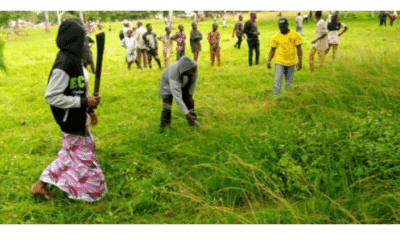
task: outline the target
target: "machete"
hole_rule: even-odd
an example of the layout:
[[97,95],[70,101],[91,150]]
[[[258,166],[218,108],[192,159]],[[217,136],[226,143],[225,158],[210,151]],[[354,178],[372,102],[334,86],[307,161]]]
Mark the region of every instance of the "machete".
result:
[[96,35],[97,55],[96,69],[95,78],[94,92],[93,95],[97,96],[99,95],[100,83],[102,66],[103,56],[105,45],[105,34],[106,33],[102,32]]

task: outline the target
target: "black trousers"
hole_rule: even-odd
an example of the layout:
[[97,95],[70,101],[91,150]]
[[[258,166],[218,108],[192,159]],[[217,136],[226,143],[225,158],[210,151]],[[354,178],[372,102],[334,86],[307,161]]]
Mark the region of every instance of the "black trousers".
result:
[[260,50],[260,46],[259,39],[249,39],[248,37],[247,41],[249,49],[249,66],[252,66],[252,62],[253,50],[255,50],[255,64],[257,65],[259,62]]
[[238,40],[236,44],[235,44],[238,48],[239,50],[241,45],[242,40],[242,36],[241,36],[237,38],[239,39]]
[[386,19],[380,19],[380,26],[382,26],[384,24],[386,27]]
[[[163,108],[161,114],[161,126],[162,128],[168,126],[171,122],[171,107],[173,100],[173,95],[169,95],[163,98]],[[194,100],[191,94],[189,94],[189,84],[188,84],[183,88],[182,89],[182,99],[192,115],[196,117],[196,114],[194,108]]]

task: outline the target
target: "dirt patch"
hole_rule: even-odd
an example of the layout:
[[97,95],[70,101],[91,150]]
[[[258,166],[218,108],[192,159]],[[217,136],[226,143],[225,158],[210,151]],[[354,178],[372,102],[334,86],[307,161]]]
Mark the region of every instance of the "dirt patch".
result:
[[25,38],[21,35],[22,34],[18,35],[15,33],[10,33],[9,35],[8,33],[6,39],[9,41],[17,40],[21,40]]

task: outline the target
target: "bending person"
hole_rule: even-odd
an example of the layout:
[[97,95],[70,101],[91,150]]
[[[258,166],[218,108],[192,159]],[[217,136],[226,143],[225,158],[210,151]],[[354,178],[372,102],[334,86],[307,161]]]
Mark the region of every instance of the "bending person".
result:
[[194,109],[194,103],[193,96],[195,89],[198,75],[197,68],[197,63],[187,56],[182,56],[180,59],[172,64],[164,70],[160,81],[159,98],[163,98],[163,108],[161,114],[161,133],[164,128],[170,125],[171,119],[171,106],[174,98],[176,103],[187,119],[190,125],[194,127],[197,116]]

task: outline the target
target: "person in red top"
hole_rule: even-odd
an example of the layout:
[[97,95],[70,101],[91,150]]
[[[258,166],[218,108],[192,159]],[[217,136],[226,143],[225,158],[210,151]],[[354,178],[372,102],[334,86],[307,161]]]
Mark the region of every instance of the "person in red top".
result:
[[236,23],[232,34],[232,37],[233,39],[235,32],[238,39],[239,40],[235,43],[234,47],[240,49],[241,41],[242,43],[243,29],[243,25],[242,20],[243,22],[243,17],[241,14],[239,17],[239,21]]
[[217,30],[218,28],[218,24],[214,23],[213,25],[213,29],[212,31],[208,33],[208,39],[210,46],[210,52],[211,62],[211,66],[214,66],[215,57],[217,58],[218,66],[219,67],[221,66],[220,53],[220,45],[219,47],[220,34]]

